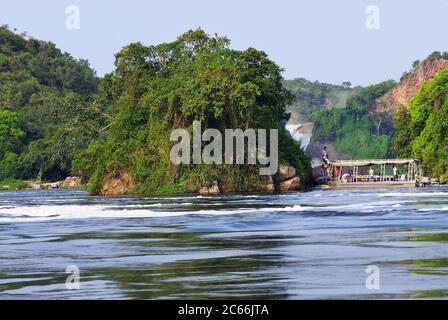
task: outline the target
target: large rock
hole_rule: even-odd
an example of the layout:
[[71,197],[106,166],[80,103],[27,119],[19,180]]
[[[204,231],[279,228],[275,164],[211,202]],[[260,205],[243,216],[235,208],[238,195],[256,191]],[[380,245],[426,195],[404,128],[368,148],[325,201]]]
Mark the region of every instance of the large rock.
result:
[[41,184],[41,188],[50,190],[53,189],[58,189],[60,186],[60,182],[53,182],[51,183],[47,183]]
[[317,180],[322,177],[322,166],[316,166],[318,167],[313,167],[312,170],[313,179],[316,180]]
[[73,189],[79,189],[81,186],[81,178],[79,177],[67,177],[62,183],[62,188]]
[[221,192],[217,181],[212,182],[214,183],[208,184],[207,184],[198,191],[200,194],[205,195],[219,194]]
[[301,185],[300,179],[299,177],[295,177],[286,181],[281,182],[279,188],[280,191],[290,191],[299,190]]
[[129,191],[133,186],[131,177],[129,173],[127,172],[123,172],[118,176],[109,178],[103,186],[99,193],[102,195],[111,196],[120,195],[124,195],[128,193]]
[[37,181],[34,181],[30,183],[29,187],[34,190],[40,190],[41,188],[41,182]]
[[282,182],[291,179],[296,176],[296,170],[294,167],[282,164],[282,165],[279,166],[279,173],[280,181]]
[[439,183],[442,184],[446,184],[447,182],[446,176],[445,175],[441,175],[439,179]]
[[265,186],[264,184],[265,191],[269,192],[273,192],[276,191],[274,180],[272,176],[267,176],[266,179]]

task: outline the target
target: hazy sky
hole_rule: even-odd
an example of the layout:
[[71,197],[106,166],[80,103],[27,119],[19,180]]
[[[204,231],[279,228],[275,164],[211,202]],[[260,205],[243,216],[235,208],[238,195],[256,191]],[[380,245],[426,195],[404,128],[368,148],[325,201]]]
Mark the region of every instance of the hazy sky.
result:
[[[229,36],[232,48],[241,49],[252,47],[263,50],[284,69],[285,78],[305,77],[309,79],[339,84],[347,80],[356,85],[365,85],[389,79],[398,79],[403,71],[409,70],[412,61],[425,57],[434,50],[448,51],[448,0],[311,0],[307,1],[281,0],[272,1],[258,0],[172,0],[154,1],[132,0],[121,1],[105,0],[41,0],[37,1],[21,0],[0,1],[0,24],[7,24],[36,38],[54,42],[58,47],[78,58],[88,59],[100,76],[113,70],[114,54],[127,44],[138,41],[148,45],[172,41],[178,36],[189,29],[201,27],[208,33]],[[70,30],[66,28],[66,9],[67,5],[77,5],[80,10],[80,30]],[[379,7],[379,29],[368,29],[365,22],[368,17],[366,10],[370,4]]]

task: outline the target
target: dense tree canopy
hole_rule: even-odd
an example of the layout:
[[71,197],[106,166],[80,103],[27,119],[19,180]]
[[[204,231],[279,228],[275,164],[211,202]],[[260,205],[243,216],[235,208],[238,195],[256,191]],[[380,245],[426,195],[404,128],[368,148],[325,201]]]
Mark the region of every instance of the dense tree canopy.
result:
[[70,173],[71,161],[75,152],[85,147],[98,136],[102,120],[101,114],[92,103],[93,96],[98,90],[98,79],[86,60],[75,60],[69,54],[61,52],[53,43],[31,39],[27,39],[8,30],[7,26],[1,26],[0,31],[0,133],[0,179],[11,178],[33,179],[39,177],[46,179],[59,179]]
[[396,84],[392,81],[387,81],[382,83],[370,86],[360,89],[348,99],[345,108],[322,109],[312,114],[312,118],[315,124],[315,128],[313,132],[313,140],[318,141],[333,142],[338,151],[354,159],[383,158],[387,158],[392,156],[391,139],[394,133],[394,128],[392,118],[388,114],[372,112],[369,109],[374,101],[379,97],[391,89]]
[[212,128],[220,130],[235,128],[245,129],[250,128],[279,129],[281,161],[295,165],[305,182],[310,176],[309,160],[299,146],[282,127],[288,117],[285,113],[286,106],[292,101],[291,94],[282,87],[281,69],[262,52],[251,48],[244,51],[231,50],[228,46],[229,41],[226,37],[209,36],[200,29],[186,33],[173,42],[152,46],[145,46],[139,43],[128,45],[116,55],[116,68],[114,72],[106,76],[101,85],[104,90],[99,97],[107,106],[112,120],[105,140],[94,143],[77,157],[75,168],[77,172],[90,179],[90,190],[97,193],[106,179],[120,174],[125,171],[130,173],[134,184],[133,192],[144,193],[187,190],[193,191],[205,183],[219,180],[230,191],[248,190],[252,180],[259,172],[249,166],[171,165],[169,158],[170,147],[174,144],[169,140],[171,131],[176,128],[192,128],[193,120],[201,121],[203,129]]
[[351,82],[344,82],[342,86],[334,85],[325,83],[321,83],[317,81],[312,82],[302,78],[298,78],[293,80],[284,80],[284,87],[296,97],[287,110],[291,113],[291,121],[295,123],[302,123],[310,121],[312,113],[330,106],[337,107],[341,107],[345,106],[346,102],[349,97],[360,89],[359,87],[351,88]]

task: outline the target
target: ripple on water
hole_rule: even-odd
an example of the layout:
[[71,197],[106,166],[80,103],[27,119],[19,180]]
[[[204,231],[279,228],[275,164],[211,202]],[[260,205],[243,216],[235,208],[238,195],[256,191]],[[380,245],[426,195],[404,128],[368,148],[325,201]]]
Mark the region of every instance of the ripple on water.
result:
[[[443,187],[419,189],[311,191],[303,193],[224,195],[205,197],[195,195],[133,198],[110,198],[92,197],[81,191],[56,190],[50,191],[17,191],[0,193],[0,298],[116,298],[120,299],[133,298],[279,298],[446,298],[448,290],[447,272],[448,242],[448,188]],[[65,290],[65,267],[73,264],[79,266],[82,278],[81,289],[74,294]],[[366,266],[374,264],[381,270],[381,289],[374,292],[365,288]]]

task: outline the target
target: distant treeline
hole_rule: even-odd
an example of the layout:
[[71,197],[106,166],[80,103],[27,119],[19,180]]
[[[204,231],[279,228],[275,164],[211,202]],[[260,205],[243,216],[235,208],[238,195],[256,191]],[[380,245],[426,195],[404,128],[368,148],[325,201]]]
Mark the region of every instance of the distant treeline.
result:
[[382,83],[362,88],[348,98],[345,108],[324,108],[312,114],[312,119],[315,124],[313,135],[313,140],[333,143],[338,151],[354,159],[383,158],[391,157],[393,153],[391,146],[391,140],[394,133],[394,126],[392,118],[389,114],[372,112],[368,109],[376,99],[381,96],[395,86],[395,81],[387,81]]

